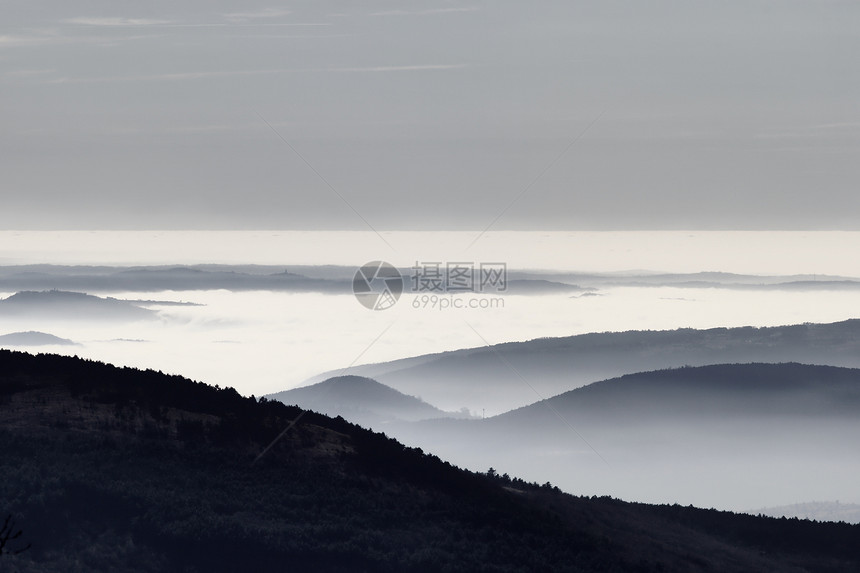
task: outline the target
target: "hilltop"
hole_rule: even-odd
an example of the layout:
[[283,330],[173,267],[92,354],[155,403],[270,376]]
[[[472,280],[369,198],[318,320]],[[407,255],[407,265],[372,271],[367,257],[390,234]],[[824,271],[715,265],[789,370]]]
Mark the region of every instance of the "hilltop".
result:
[[333,416],[341,416],[353,422],[366,426],[374,427],[394,421],[415,421],[447,417],[464,417],[463,413],[445,412],[413,396],[408,396],[369,378],[349,375],[334,377],[314,385],[289,390],[266,396],[271,399],[313,410]]
[[22,291],[0,300],[0,317],[35,318],[58,320],[123,321],[154,319],[158,313],[130,302],[110,297],[100,297],[84,293],[56,290],[45,291]]

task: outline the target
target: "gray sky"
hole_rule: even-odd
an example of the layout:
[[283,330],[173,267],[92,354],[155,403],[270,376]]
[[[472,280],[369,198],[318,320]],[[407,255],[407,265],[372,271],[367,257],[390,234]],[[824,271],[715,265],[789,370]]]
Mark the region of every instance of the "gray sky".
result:
[[860,2],[835,0],[621,1],[363,1],[229,2],[222,0],[129,2],[0,0],[0,228],[189,228],[367,229],[365,222],[378,229],[483,229],[499,216],[494,229],[860,229]]

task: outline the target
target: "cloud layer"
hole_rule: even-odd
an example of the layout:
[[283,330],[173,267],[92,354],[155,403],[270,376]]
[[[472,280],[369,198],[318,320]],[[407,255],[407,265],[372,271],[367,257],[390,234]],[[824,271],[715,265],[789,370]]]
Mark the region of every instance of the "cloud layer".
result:
[[[604,3],[544,2],[539,9],[508,0],[461,3],[423,0],[403,6],[379,0],[358,4],[337,0],[288,7],[220,0],[202,5],[160,2],[124,7],[104,1],[85,4],[54,1],[25,11],[2,7],[0,149],[5,207],[0,213],[0,225],[9,228],[322,228],[449,229],[554,229],[856,229],[860,169],[860,64],[850,55],[860,51],[860,39],[851,26],[860,16],[857,3],[734,1],[697,7],[676,1]],[[259,117],[265,117],[293,149],[276,139]]]

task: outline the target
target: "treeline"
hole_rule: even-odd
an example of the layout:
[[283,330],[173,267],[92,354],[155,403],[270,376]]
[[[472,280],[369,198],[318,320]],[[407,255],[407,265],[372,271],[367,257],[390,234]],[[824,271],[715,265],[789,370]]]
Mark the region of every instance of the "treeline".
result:
[[[32,415],[0,430],[0,512],[12,514],[30,549],[18,555],[1,555],[4,573],[111,571],[253,571],[396,572],[731,571],[803,569],[820,572],[858,570],[860,526],[780,520],[677,507],[660,507],[564,495],[548,482],[540,486],[490,469],[484,474],[460,470],[436,457],[345,421],[158,372],[115,367],[90,360],[0,351],[0,419],[28,403]],[[70,413],[66,422],[30,427],[24,421],[49,412],[62,412],[65,405]]]

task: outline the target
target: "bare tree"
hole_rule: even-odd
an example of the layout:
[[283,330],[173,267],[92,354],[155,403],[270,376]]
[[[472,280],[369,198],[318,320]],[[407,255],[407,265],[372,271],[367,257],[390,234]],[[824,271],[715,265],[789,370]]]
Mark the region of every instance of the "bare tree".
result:
[[11,515],[8,515],[0,528],[0,555],[5,554],[18,554],[30,548],[30,544],[18,549],[7,548],[7,545],[19,539],[22,535],[22,530],[19,529],[16,531],[15,525]]

